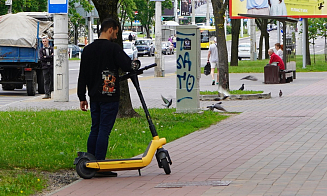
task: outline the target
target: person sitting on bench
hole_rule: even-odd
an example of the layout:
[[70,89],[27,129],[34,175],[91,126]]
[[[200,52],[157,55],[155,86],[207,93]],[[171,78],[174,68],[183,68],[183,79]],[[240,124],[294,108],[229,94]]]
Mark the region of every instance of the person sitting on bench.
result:
[[272,62],[277,62],[280,70],[285,70],[285,67],[283,61],[278,55],[274,53],[273,49],[269,49],[268,52],[268,53],[270,57],[269,65],[270,64],[274,63]]

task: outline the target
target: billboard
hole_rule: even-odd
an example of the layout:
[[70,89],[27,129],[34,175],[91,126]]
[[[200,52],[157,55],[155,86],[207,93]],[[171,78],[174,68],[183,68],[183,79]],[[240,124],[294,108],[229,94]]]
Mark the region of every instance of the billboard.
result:
[[284,16],[298,18],[310,18],[327,17],[327,6],[323,0],[229,0],[230,10],[230,18],[243,18],[237,14],[246,14],[261,15],[280,16]]
[[[194,7],[195,16],[198,17],[205,17],[207,12],[208,12],[207,7],[207,3],[209,3],[209,13],[212,17],[213,15],[213,10],[212,6],[211,1],[205,0],[194,0],[194,4],[195,8]],[[192,6],[191,0],[181,0],[181,16],[191,16],[193,11]]]

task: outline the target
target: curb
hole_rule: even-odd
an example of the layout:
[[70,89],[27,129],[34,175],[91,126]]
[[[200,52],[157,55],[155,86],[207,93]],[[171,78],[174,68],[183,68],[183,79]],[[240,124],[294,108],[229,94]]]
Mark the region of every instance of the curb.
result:
[[[255,94],[249,94],[233,95],[229,95],[231,96],[227,99],[225,100],[246,100],[263,99],[270,99],[271,97],[271,92],[267,93]],[[200,95],[200,101],[218,101],[219,97],[216,95]]]

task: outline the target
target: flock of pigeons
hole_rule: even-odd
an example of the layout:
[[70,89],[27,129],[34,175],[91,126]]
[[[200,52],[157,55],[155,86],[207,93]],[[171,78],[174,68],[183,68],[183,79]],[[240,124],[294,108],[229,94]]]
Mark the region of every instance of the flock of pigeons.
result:
[[[206,107],[210,109],[208,110],[214,111],[214,109],[220,110],[226,112],[228,112],[220,105],[222,104],[221,100],[226,100],[230,95],[228,91],[224,89],[219,85],[218,88],[218,92],[224,96],[222,97],[218,97],[213,100],[217,101],[221,101],[219,103],[213,104],[209,106]],[[167,108],[169,108],[172,104],[172,99],[169,99],[169,100],[161,95],[162,99],[164,103],[165,104],[161,104]],[[255,77],[250,75],[245,77],[244,77],[239,80],[248,80],[255,81],[259,80]],[[240,88],[238,89],[243,91],[245,87],[244,88],[244,84],[242,84]],[[283,94],[281,90],[280,89],[279,96],[280,97],[282,97]]]

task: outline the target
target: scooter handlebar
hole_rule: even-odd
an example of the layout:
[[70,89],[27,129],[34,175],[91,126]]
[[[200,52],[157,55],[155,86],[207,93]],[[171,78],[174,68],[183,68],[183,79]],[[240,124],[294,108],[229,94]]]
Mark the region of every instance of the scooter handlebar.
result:
[[157,65],[158,64],[154,63],[149,65],[134,71],[135,72],[130,72],[126,74],[119,77],[120,78],[120,82],[121,81],[125,80],[129,78],[133,75],[135,74],[138,75],[143,74],[143,71],[151,68],[157,66]]

